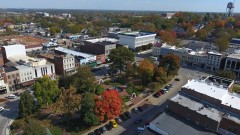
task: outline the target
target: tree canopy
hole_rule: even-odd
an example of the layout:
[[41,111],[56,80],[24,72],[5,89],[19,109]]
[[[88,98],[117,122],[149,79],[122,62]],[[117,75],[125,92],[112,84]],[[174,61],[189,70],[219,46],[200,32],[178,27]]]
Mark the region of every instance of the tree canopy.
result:
[[44,76],[44,77],[37,79],[36,83],[34,84],[33,89],[36,92],[34,93],[37,99],[39,104],[42,105],[47,105],[53,103],[60,92],[61,91],[58,87],[58,81],[56,80],[51,80],[51,78],[47,76]]
[[179,56],[178,56],[174,54],[168,54],[164,56],[163,57],[160,62],[159,65],[159,66],[164,68],[166,70],[167,74],[167,76],[171,75],[175,75],[177,74],[180,67],[180,60]]
[[110,68],[116,70],[114,69],[119,70],[120,70],[120,73],[123,69],[124,71],[126,67],[128,62],[133,62],[134,60],[134,53],[132,51],[125,47],[121,47],[114,49],[110,52],[109,56],[110,62],[114,62],[110,65]]
[[229,47],[229,40],[223,37],[219,37],[221,38],[217,38],[215,41],[216,46],[218,47],[220,52],[222,52],[226,51]]
[[107,90],[102,93],[101,97],[96,97],[95,102],[96,102],[95,111],[96,115],[99,117],[100,121],[103,121],[111,119],[117,116],[121,113],[122,101],[122,99],[117,90]]
[[145,59],[141,61],[140,60],[138,68],[138,72],[141,77],[142,83],[146,85],[150,82],[151,82],[152,78],[154,74],[154,65],[152,61],[148,59]]
[[26,117],[27,116],[28,116],[34,112],[35,106],[34,100],[33,96],[28,93],[29,92],[25,92],[21,94],[19,104],[19,116],[22,118]]

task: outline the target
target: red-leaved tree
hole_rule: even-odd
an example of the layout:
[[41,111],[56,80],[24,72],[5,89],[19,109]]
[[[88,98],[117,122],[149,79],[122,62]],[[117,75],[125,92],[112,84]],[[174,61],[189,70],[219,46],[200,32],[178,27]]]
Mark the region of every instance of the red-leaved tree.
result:
[[122,99],[118,92],[119,91],[113,90],[107,90],[102,93],[101,97],[96,97],[95,102],[95,112],[98,117],[99,117],[100,121],[104,121],[110,119],[111,119],[117,116],[121,113]]

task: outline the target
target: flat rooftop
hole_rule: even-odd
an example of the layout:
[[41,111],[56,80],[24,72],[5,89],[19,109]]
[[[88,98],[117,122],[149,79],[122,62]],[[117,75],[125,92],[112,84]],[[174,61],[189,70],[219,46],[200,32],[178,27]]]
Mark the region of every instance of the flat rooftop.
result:
[[120,35],[133,36],[134,37],[147,36],[149,35],[156,36],[156,33],[148,32],[141,32],[134,31],[130,32],[127,32],[119,33]]
[[210,97],[221,100],[225,95],[226,94],[228,93],[228,89],[220,87],[221,86],[217,86],[212,83],[205,82],[205,80],[196,80],[192,79],[194,80],[189,80],[187,84],[186,84],[181,88],[185,88],[190,89],[199,93],[201,93]]
[[[232,80],[219,77],[215,76],[210,76],[203,80],[198,80],[192,79],[194,80],[189,80],[187,84],[186,84],[181,88],[186,88],[208,96],[221,101],[221,104],[240,110],[240,105],[239,107],[240,99],[240,95],[236,93],[230,93],[228,90],[227,86],[232,84],[233,83]],[[229,84],[230,82],[232,83],[230,84]],[[217,80],[218,79],[220,80]]]
[[[187,120],[171,112],[164,112],[151,122],[152,125],[168,133],[168,135],[218,135],[215,133],[211,132],[196,125],[190,121]],[[142,135],[148,135],[147,133],[150,131],[145,131],[148,132],[145,134],[144,132],[140,134]],[[154,134],[154,132],[150,132],[153,134]],[[157,135],[157,133],[155,134]]]
[[61,47],[57,47],[56,49],[55,47],[55,50],[68,54],[70,54],[74,56],[79,56],[85,58],[93,57],[94,56],[86,53],[83,53],[75,51],[65,48]]
[[231,54],[227,56],[227,58],[240,59],[240,54]]
[[182,106],[189,108],[189,109],[194,111],[200,114],[205,115],[209,118],[219,122],[221,121],[222,117],[223,114],[218,110],[214,108],[212,108],[203,104],[199,102],[197,102],[187,97],[183,96],[179,94],[177,95],[170,100],[174,102],[175,102],[181,105]]

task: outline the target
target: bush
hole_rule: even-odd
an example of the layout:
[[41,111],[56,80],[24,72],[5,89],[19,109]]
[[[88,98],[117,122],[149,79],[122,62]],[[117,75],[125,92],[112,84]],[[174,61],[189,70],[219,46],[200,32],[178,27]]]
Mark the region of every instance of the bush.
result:
[[124,103],[129,101],[129,98],[126,96],[122,96],[122,100]]
[[61,129],[58,127],[54,127],[50,128],[50,131],[52,135],[62,135],[63,134]]
[[141,86],[137,86],[133,87],[127,87],[126,92],[127,90],[128,94],[132,95],[134,92],[137,96],[138,95],[142,92],[142,90]]
[[97,85],[96,87],[95,94],[100,95],[104,92],[104,88],[100,85]]

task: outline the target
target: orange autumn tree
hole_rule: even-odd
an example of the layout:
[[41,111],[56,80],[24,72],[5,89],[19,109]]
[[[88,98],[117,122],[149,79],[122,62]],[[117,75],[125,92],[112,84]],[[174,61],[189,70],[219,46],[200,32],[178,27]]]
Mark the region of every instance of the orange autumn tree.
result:
[[141,78],[143,84],[146,85],[150,82],[151,82],[152,78],[154,74],[154,65],[152,61],[148,59],[145,59],[141,61],[140,60],[138,68],[138,72]]
[[112,119],[113,118],[117,116],[121,113],[122,99],[117,90],[105,90],[100,97],[96,97],[95,102],[96,103],[95,108],[95,112],[96,114],[102,122],[106,120]]

